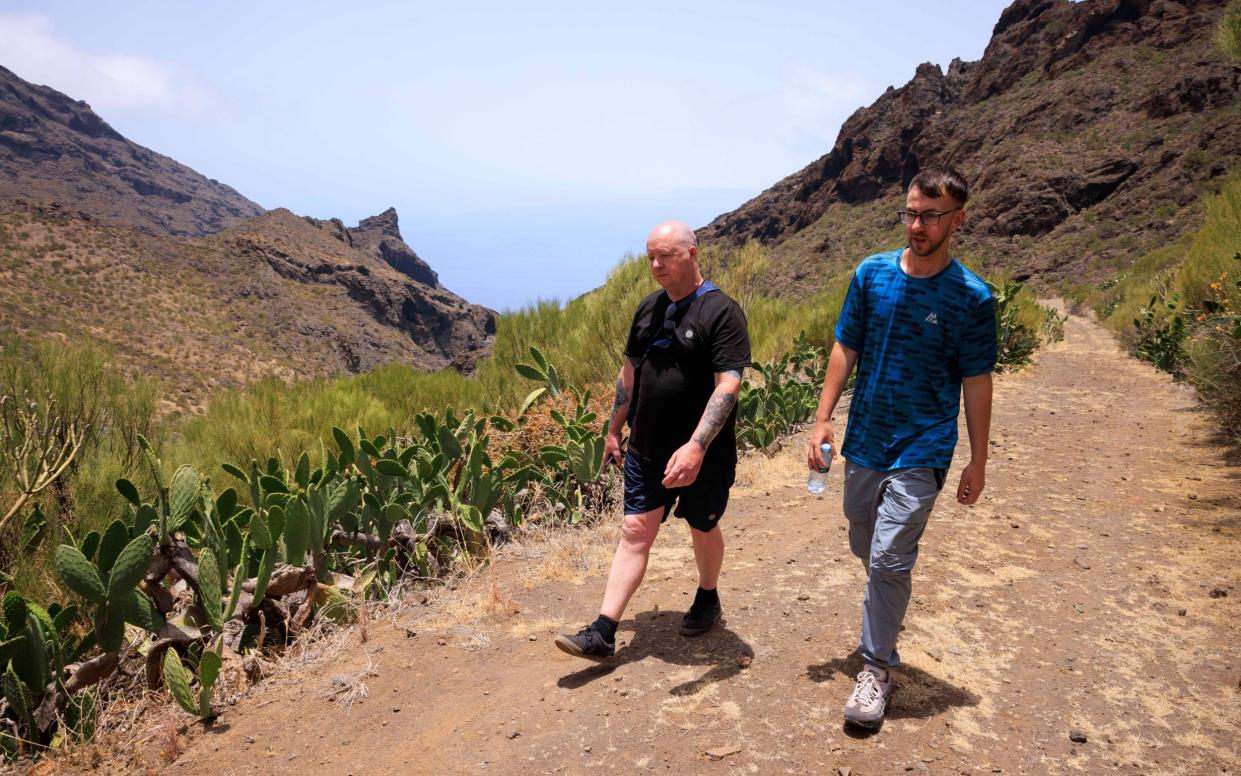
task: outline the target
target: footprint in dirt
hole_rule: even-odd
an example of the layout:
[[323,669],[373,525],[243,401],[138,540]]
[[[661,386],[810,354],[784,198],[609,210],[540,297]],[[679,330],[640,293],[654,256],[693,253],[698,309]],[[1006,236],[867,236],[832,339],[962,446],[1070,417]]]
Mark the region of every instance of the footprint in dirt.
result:
[[629,621],[622,621],[621,627],[635,631],[627,646],[620,647],[612,660],[565,675],[557,683],[561,688],[576,689],[611,673],[620,666],[653,657],[664,662],[678,665],[707,667],[708,671],[698,678],[671,688],[668,692],[677,696],[693,695],[713,683],[725,680],[740,672],[755,657],[752,647],[727,627],[726,620],[722,620],[710,631],[700,636],[687,637],[678,633],[682,614],[678,612],[652,610],[637,614]]
[[[953,685],[921,669],[906,664],[895,670],[896,685],[885,714],[885,719],[926,718],[944,712],[953,707],[978,705],[980,698],[968,690]],[[817,683],[832,682],[838,675],[842,681],[836,682],[843,688],[850,687],[854,678],[863,668],[861,657],[855,653],[846,657],[834,659],[825,663],[807,666],[808,678]],[[878,732],[879,728],[869,729],[852,726],[845,723],[844,732],[854,738],[866,738]],[[849,692],[846,688],[840,702],[842,706]]]

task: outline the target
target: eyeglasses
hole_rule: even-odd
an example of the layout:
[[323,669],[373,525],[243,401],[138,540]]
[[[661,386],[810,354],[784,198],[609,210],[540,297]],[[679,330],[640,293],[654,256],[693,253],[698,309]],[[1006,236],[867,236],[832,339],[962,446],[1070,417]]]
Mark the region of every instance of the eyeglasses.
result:
[[920,218],[924,226],[932,226],[937,225],[942,217],[962,208],[953,208],[949,210],[941,212],[935,211],[925,211],[921,213],[913,210],[906,209],[897,211],[897,215],[901,223],[905,225],[911,225]]

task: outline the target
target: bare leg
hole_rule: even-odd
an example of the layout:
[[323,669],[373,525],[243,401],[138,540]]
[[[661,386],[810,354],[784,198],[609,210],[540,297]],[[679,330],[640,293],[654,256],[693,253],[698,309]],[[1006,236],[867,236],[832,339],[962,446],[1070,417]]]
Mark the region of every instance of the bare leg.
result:
[[643,513],[625,515],[622,527],[622,535],[614,555],[600,612],[607,617],[619,622],[630,599],[638,588],[644,576],[651,548],[660,527],[663,511],[662,507]]
[[699,586],[707,591],[716,588],[722,565],[725,547],[722,532],[718,524],[707,532],[700,531],[691,527],[691,534],[696,562],[699,574]]

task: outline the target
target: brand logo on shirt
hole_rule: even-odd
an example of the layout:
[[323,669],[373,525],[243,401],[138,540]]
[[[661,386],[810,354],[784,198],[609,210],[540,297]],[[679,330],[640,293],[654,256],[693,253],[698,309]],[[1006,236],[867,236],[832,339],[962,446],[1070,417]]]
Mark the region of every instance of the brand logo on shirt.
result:
[[928,323],[934,325],[938,325],[937,316],[935,312],[930,312],[924,320]]

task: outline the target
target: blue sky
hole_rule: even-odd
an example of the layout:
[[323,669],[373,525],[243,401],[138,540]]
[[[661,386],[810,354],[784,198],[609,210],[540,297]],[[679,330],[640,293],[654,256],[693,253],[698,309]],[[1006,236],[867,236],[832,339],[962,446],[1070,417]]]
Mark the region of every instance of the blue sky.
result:
[[845,2],[575,3],[267,2],[263,3],[15,2],[0,7],[0,63],[25,78],[85,100],[124,135],[230,185],[261,205],[351,223],[395,205],[406,241],[438,271],[445,285],[468,299],[497,309],[514,308],[539,298],[566,299],[595,287],[627,252],[641,253],[648,228],[667,217],[702,226],[830,150],[843,119],[887,89],[907,83],[918,63],[980,58],[1005,2]]

